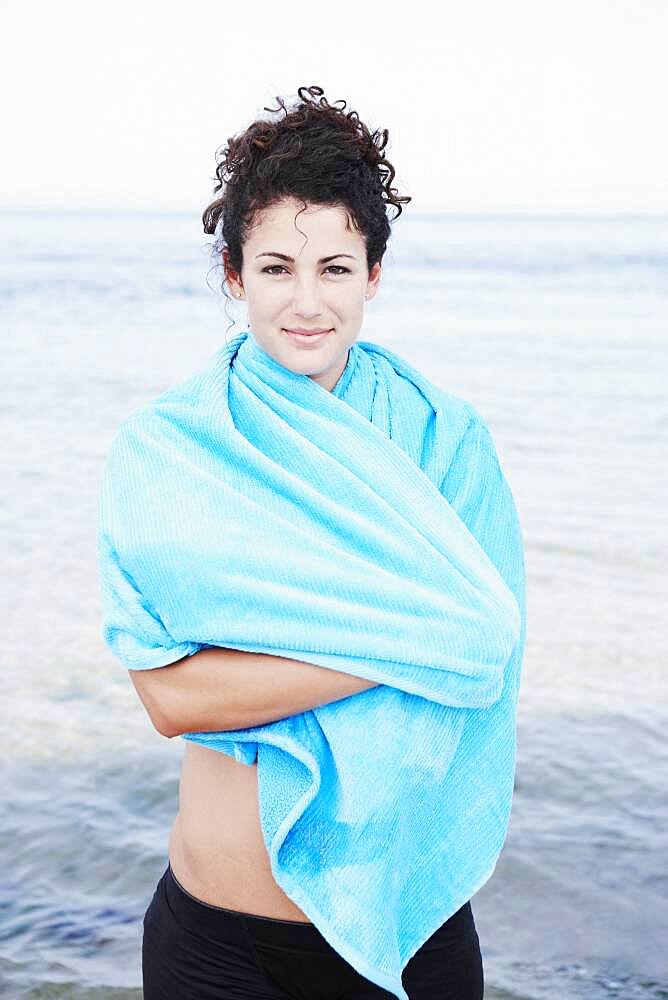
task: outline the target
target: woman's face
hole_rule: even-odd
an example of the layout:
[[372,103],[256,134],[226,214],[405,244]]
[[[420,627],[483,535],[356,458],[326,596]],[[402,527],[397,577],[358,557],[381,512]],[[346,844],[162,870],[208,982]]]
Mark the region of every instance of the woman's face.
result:
[[[227,279],[233,295],[246,299],[250,331],[258,345],[281,365],[297,373],[308,375],[330,392],[346,366],[349,346],[356,340],[362,324],[364,303],[374,297],[379,283],[381,269],[378,263],[368,272],[364,236],[352,227],[347,229],[347,214],[343,208],[308,204],[303,212],[303,202],[287,197],[259,213],[243,247],[243,263],[240,277],[229,269],[226,250],[224,256]],[[289,331],[327,331],[319,336],[297,336]]]

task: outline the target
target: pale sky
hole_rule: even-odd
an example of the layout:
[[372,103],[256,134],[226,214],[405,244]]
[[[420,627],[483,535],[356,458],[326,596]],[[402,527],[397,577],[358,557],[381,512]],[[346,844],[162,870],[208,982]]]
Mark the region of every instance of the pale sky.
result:
[[320,84],[330,102],[343,98],[371,128],[389,128],[388,156],[397,171],[395,186],[414,197],[409,207],[416,212],[668,213],[668,131],[666,127],[668,0],[459,0],[441,3],[365,4],[359,0],[312,5],[256,0],[230,5],[194,0],[189,3],[64,1],[15,4],[6,9],[0,46],[0,83],[4,98],[0,168],[0,208],[171,209],[200,212],[212,195],[216,149],[247,126],[277,94],[294,98],[299,85]]

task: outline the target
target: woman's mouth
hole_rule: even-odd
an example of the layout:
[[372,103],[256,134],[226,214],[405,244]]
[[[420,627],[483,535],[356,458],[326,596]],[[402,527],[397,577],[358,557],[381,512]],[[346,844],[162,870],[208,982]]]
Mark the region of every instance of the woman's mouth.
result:
[[319,329],[311,331],[306,328],[299,328],[293,329],[283,328],[283,332],[285,332],[293,342],[310,346],[314,346],[322,341],[333,330],[329,329]]

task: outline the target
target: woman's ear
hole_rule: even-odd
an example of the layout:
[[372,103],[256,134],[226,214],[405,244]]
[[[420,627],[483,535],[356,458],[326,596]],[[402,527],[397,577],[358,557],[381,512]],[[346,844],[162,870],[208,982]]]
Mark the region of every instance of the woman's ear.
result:
[[376,262],[373,266],[369,274],[369,278],[367,284],[365,296],[366,300],[371,300],[377,292],[381,277],[381,266],[379,262]]
[[232,269],[230,265],[229,253],[227,249],[224,249],[222,255],[225,279],[234,298],[244,298],[244,291],[240,277],[237,272]]

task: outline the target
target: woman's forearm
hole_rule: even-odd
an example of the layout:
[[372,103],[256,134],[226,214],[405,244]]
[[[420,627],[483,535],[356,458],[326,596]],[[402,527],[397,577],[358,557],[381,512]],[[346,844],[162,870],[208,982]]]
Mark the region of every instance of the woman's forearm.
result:
[[168,738],[185,733],[233,730],[266,724],[349,696],[378,685],[377,683],[342,672],[283,657],[210,646],[165,667],[130,672],[134,685],[156,729]]

